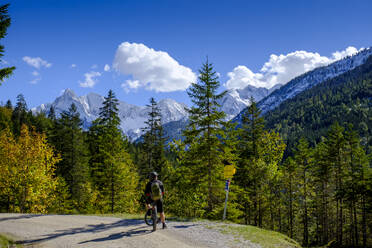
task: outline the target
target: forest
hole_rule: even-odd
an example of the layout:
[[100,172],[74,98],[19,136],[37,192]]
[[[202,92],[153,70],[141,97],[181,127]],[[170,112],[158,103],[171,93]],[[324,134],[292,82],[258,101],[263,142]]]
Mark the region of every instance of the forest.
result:
[[[81,121],[75,105],[57,116],[53,107],[47,112],[31,113],[22,94],[18,96],[14,107],[9,99],[0,109],[0,211],[18,213],[94,214],[111,213],[138,213],[144,211],[143,192],[149,172],[158,171],[167,191],[164,198],[166,215],[193,218],[222,219],[225,196],[224,166],[231,163],[237,170],[231,181],[227,218],[231,222],[256,226],[284,233],[300,242],[305,247],[328,245],[330,247],[367,247],[372,245],[372,178],[370,149],[368,140],[360,135],[363,125],[349,119],[339,118],[339,123],[335,122],[313,130],[322,130],[320,137],[315,140],[308,132],[297,131],[288,145],[290,131],[284,132],[280,129],[269,128],[254,99],[244,114],[241,125],[224,121],[225,113],[218,110],[218,100],[227,92],[217,93],[220,83],[212,65],[208,61],[201,66],[198,82],[193,84],[187,92],[193,104],[188,110],[189,122],[182,134],[184,138],[167,143],[161,123],[162,117],[155,99],[151,98],[147,106],[151,107],[141,141],[137,143],[130,142],[121,130],[117,107],[118,101],[113,91],[109,91],[101,108],[99,116],[87,130],[83,130]],[[360,81],[370,89],[371,83],[369,70],[359,73],[352,85]],[[349,81],[350,77],[346,76],[338,80]],[[320,90],[325,94],[336,91]],[[372,119],[367,107],[367,118]],[[309,113],[303,109],[303,117]],[[362,100],[360,106],[366,106]]]

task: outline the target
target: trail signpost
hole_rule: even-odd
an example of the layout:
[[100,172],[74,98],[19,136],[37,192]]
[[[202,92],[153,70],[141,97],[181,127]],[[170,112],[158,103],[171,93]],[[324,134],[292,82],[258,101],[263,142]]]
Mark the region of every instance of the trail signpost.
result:
[[225,201],[224,211],[223,216],[223,220],[225,220],[226,216],[227,205],[229,189],[230,187],[231,178],[232,178],[236,171],[235,167],[233,165],[229,164],[224,167],[224,176],[226,180],[225,187],[226,194]]

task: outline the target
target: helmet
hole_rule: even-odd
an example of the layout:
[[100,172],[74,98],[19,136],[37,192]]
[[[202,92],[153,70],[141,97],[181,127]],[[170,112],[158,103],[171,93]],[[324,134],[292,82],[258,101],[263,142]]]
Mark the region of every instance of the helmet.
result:
[[158,175],[158,173],[154,171],[150,173],[149,176],[149,177],[151,180],[156,178]]

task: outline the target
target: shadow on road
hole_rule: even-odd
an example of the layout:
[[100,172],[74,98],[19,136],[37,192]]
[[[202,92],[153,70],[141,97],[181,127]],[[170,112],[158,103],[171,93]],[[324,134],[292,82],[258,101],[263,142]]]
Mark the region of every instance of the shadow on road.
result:
[[145,235],[151,233],[151,231],[149,230],[147,230],[143,227],[137,227],[139,228],[132,229],[128,231],[124,232],[116,233],[117,234],[112,234],[106,237],[89,240],[81,242],[78,244],[83,244],[91,242],[101,242],[114,240],[123,238],[124,237],[131,237]]
[[5,218],[0,217],[0,222],[5,221],[12,220],[27,219],[37,217],[43,216],[44,215],[36,214],[29,214],[25,215],[23,214],[19,214],[21,215],[17,215],[10,217],[3,217]]
[[[106,231],[113,228],[129,226],[143,224],[143,221],[139,220],[120,220],[114,223],[106,224],[88,225],[84,227],[67,229],[63,230],[58,230],[54,233],[43,235],[42,238],[26,240],[19,241],[16,243],[25,245],[43,242],[54,239],[64,236],[77,234],[84,233],[97,233],[101,232]],[[129,237],[135,235],[139,235],[142,233],[146,232],[146,230],[140,230],[132,229],[131,231],[118,233],[117,234],[113,234],[107,237],[89,241],[84,242],[98,242],[108,240],[112,240],[127,236]]]
[[172,226],[173,228],[182,229],[188,228],[191,227],[196,226],[196,224],[191,224],[189,225],[180,225]]

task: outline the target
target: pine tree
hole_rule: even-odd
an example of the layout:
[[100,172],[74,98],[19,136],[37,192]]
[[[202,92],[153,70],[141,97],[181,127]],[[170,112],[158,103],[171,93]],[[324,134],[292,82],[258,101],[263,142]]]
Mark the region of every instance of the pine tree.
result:
[[217,217],[223,209],[222,203],[224,198],[223,189],[223,175],[224,145],[218,137],[222,137],[225,113],[217,110],[219,106],[218,101],[227,93],[225,92],[218,94],[216,92],[220,85],[218,78],[211,64],[207,61],[199,71],[198,83],[193,83],[187,92],[194,106],[188,109],[189,117],[189,123],[187,128],[183,133],[187,150],[183,161],[185,180],[192,185],[189,185],[200,200],[205,198],[206,206],[202,206],[206,211],[204,216]]
[[[9,4],[5,4],[0,6],[0,39],[4,38],[5,37],[7,33],[6,34],[7,29],[10,25],[11,24],[11,20],[9,16],[8,15],[8,10]],[[2,81],[3,82],[5,78],[8,78],[12,73],[15,68],[16,67],[6,67],[0,69],[0,86]],[[4,56],[4,46],[2,45],[0,45],[0,58]]]
[[57,119],[56,116],[55,110],[53,106],[51,106],[49,110],[48,117],[50,119],[53,121],[55,121]]
[[150,105],[146,106],[150,108],[150,112],[148,114],[148,119],[149,120],[145,121],[146,126],[142,129],[145,133],[143,136],[143,147],[145,154],[144,161],[142,161],[143,167],[141,170],[141,175],[144,179],[148,176],[150,171],[156,171],[161,174],[166,162],[164,150],[165,148],[165,139],[163,136],[163,130],[161,118],[162,118],[159,107],[158,108],[157,103],[154,98],[150,98]]
[[312,193],[312,191],[310,179],[311,179],[310,174],[310,169],[313,163],[312,152],[307,141],[303,138],[301,138],[294,154],[294,159],[297,165],[297,172],[299,180],[298,182],[300,191],[299,191],[301,202],[301,206],[300,206],[303,211],[302,217],[303,225],[303,244],[306,248],[309,244],[309,225],[310,227],[309,220],[309,199]]
[[17,97],[17,102],[15,107],[12,113],[13,133],[14,135],[18,136],[20,133],[21,126],[24,124],[28,124],[29,121],[28,120],[27,105],[24,97],[23,94],[19,94]]
[[253,224],[257,226],[261,218],[259,207],[261,207],[258,193],[261,179],[259,169],[260,160],[259,149],[262,136],[264,132],[264,120],[259,109],[258,109],[253,97],[250,100],[251,104],[244,113],[242,120],[242,126],[239,130],[240,141],[238,145],[239,161],[236,176],[239,185],[243,190],[244,194],[249,195],[247,201],[243,203],[245,223],[250,225],[252,215],[254,220]]
[[134,169],[134,167],[130,157],[126,150],[127,142],[120,129],[120,121],[117,108],[118,102],[112,90],[110,90],[100,110],[100,114],[98,119],[94,121],[89,131],[89,149],[91,154],[90,165],[93,184],[98,193],[96,207],[101,212],[117,212],[123,210],[124,207],[133,211],[137,203],[136,189],[138,180],[138,176]]
[[345,173],[346,160],[345,153],[345,147],[344,128],[337,123],[334,123],[331,127],[328,133],[328,138],[326,142],[327,149],[328,161],[332,166],[334,171],[335,189],[336,210],[337,222],[336,231],[337,235],[336,237],[336,241],[338,245],[342,246],[344,237],[343,237],[344,209],[344,202],[345,187],[344,183]]
[[5,107],[9,109],[13,109],[13,107],[11,101],[8,99],[5,105]]
[[318,244],[323,245],[328,243],[330,239],[330,235],[332,227],[330,222],[332,210],[330,202],[332,194],[332,182],[331,178],[333,174],[333,170],[332,165],[328,162],[327,147],[324,140],[322,142],[318,143],[314,150],[314,164],[312,170],[311,169],[314,179],[314,184],[316,195],[315,200],[317,204],[317,208],[318,216],[317,215],[318,223],[318,232],[317,234]]
[[298,190],[298,186],[295,181],[296,177],[296,166],[295,162],[292,157],[288,157],[284,163],[282,168],[283,172],[283,177],[284,199],[284,204],[287,208],[287,212],[288,220],[287,219],[288,230],[287,234],[288,234],[290,238],[294,238],[294,228],[295,212],[296,200],[297,200],[295,192],[299,191]]
[[61,117],[56,122],[53,140],[55,146],[62,156],[62,160],[57,165],[57,175],[63,177],[69,188],[69,193],[75,208],[80,212],[86,211],[89,207],[90,202],[90,198],[89,194],[91,194],[88,161],[88,153],[82,129],[82,121],[80,120],[80,116],[75,105],[73,103],[68,110],[61,113]]

